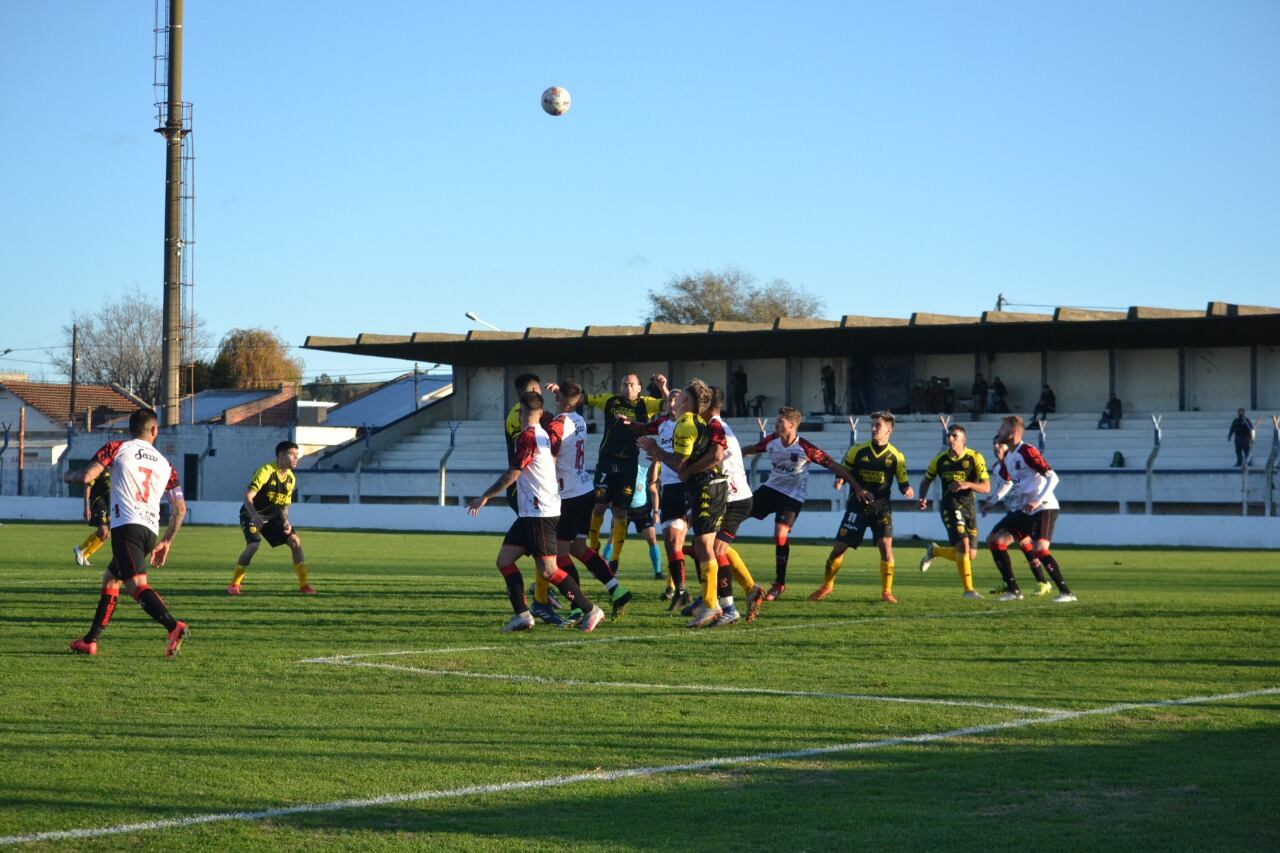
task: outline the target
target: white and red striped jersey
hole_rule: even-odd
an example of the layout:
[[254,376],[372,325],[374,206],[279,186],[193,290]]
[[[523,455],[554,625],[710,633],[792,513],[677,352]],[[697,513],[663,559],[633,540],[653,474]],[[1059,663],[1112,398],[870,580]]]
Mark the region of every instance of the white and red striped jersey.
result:
[[561,506],[552,436],[540,425],[525,428],[516,438],[512,458],[512,467],[520,469],[521,473],[516,482],[518,515],[522,517],[559,517]]
[[585,467],[586,457],[585,453],[587,429],[585,419],[576,412],[560,413],[552,422],[551,428],[559,431],[559,450],[555,453],[556,461],[557,484],[561,500],[577,497],[593,489],[592,479]]
[[726,439],[726,449],[721,463],[721,467],[727,479],[728,490],[727,502],[739,501],[751,497],[752,493],[740,444],[728,422],[717,416],[712,419],[722,425]]
[[807,496],[808,469],[810,463],[825,465],[831,462],[829,454],[799,436],[788,446],[773,432],[743,452],[748,453],[767,453],[771,464],[771,470],[768,480],[761,486],[773,489],[803,503]]
[[171,500],[183,500],[180,483],[173,467],[150,442],[137,438],[126,441],[112,441],[103,446],[95,455],[95,461],[110,469],[111,488],[110,503],[110,525],[112,529],[129,524],[143,525],[158,534],[161,495],[165,494]]
[[1038,503],[1036,510],[1060,508],[1054,492],[1057,477],[1036,447],[1021,442],[1005,456],[1002,466],[1015,491],[1019,494],[1019,509],[1025,511],[1033,503]]

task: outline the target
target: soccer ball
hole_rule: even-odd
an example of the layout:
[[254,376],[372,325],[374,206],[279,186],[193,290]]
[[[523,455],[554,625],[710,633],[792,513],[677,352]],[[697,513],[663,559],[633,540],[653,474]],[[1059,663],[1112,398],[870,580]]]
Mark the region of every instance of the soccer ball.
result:
[[571,106],[571,97],[567,90],[558,86],[553,86],[548,88],[542,93],[541,104],[544,111],[549,115],[558,116],[565,114]]

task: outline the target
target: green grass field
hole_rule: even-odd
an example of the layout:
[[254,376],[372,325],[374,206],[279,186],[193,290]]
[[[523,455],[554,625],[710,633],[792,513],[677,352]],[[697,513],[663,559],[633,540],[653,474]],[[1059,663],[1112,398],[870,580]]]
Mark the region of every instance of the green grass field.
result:
[[[501,635],[510,610],[493,562],[498,537],[303,531],[318,597],[297,596],[286,549],[260,552],[239,599],[223,592],[242,541],[235,527],[189,527],[179,535],[170,564],[150,579],[193,633],[176,660],[163,657],[164,632],[125,596],[93,659],[66,650],[92,618],[105,549],[90,570],[73,565],[71,551],[88,529],[81,524],[0,526],[0,842],[19,843],[32,834],[79,829],[98,831],[41,842],[71,849],[546,849],[572,845],[588,849],[1103,848],[1280,849],[1280,693],[1166,705],[1161,701],[1280,688],[1280,567],[1274,553],[1061,549],[1059,559],[1080,603],[963,601],[950,563],[918,574],[919,543],[898,543],[898,606],[880,604],[873,549],[850,555],[830,599],[809,603],[827,549],[820,543],[793,545],[788,597],[766,606],[757,624],[693,632],[665,613],[642,546],[632,541],[624,553],[623,577],[639,595],[625,617],[589,635],[543,626],[526,635]],[[772,580],[772,544],[747,542],[741,550],[760,580]],[[994,587],[995,571],[985,554],[976,571],[980,591]],[[323,808],[272,815],[270,811],[308,804]],[[112,835],[101,830],[152,824]]]

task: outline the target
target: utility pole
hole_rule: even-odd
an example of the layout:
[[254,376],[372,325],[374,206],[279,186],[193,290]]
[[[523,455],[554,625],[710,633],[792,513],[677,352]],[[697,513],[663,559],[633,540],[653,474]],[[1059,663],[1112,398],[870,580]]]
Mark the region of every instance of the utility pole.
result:
[[78,325],[73,323],[72,347],[71,358],[69,403],[69,420],[74,426],[77,408],[77,375],[78,353]]
[[19,408],[18,458],[17,485],[17,496],[23,496],[24,492],[25,454],[25,406]]
[[166,173],[164,229],[164,273],[161,405],[160,422],[166,427],[179,422],[181,338],[181,282],[182,260],[181,219],[182,203],[182,159],[184,128],[182,94],[183,26],[183,0],[168,0],[167,65],[167,103],[164,125],[156,129],[166,140]]

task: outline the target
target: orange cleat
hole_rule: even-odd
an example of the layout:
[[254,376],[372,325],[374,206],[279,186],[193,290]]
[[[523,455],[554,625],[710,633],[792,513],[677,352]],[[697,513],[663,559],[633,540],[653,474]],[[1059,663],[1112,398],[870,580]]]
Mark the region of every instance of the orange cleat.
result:
[[755,621],[766,596],[765,590],[761,586],[757,585],[752,589],[748,595],[748,606],[745,621],[748,623]]
[[833,590],[833,587],[824,585],[815,590],[809,597],[809,601],[820,601],[827,597]]
[[299,588],[299,593],[306,595],[316,595],[317,593],[316,589],[312,586],[309,583]]
[[882,601],[885,603],[894,604],[898,603],[897,598],[890,592],[882,592]]
[[227,594],[237,596],[241,594],[241,586],[238,584],[232,584],[227,587]]
[[166,653],[166,657],[172,657],[177,654],[183,642],[190,632],[187,624],[178,620],[173,630],[169,632]]
[[785,584],[774,583],[765,595],[765,601],[771,602],[781,598],[785,590]]
[[88,642],[80,638],[78,638],[70,642],[70,649],[77,653],[92,656],[97,655],[97,645],[96,641]]

